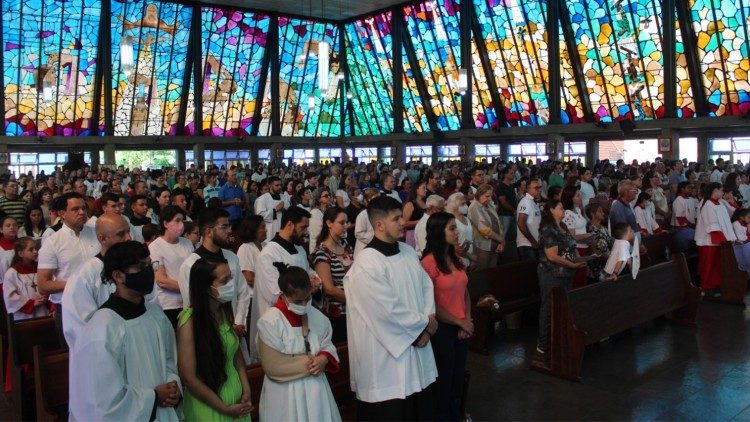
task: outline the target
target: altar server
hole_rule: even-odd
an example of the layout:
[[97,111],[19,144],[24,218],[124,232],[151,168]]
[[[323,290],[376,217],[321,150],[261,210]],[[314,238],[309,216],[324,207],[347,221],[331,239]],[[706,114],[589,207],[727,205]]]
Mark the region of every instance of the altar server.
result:
[[7,312],[12,313],[15,321],[31,318],[49,316],[48,297],[39,294],[36,289],[36,276],[38,253],[36,241],[30,237],[22,237],[15,242],[15,252],[10,265],[4,276],[3,293]]
[[257,333],[257,321],[271,307],[276,303],[281,292],[278,284],[279,272],[273,264],[277,262],[302,268],[309,274],[314,289],[318,289],[321,283],[315,272],[310,268],[306,249],[302,246],[304,239],[307,235],[310,215],[307,211],[299,207],[292,207],[283,214],[282,221],[282,228],[267,244],[258,256],[256,263],[254,294],[255,300],[251,310],[250,336],[251,342],[251,357],[253,361],[257,361],[257,350],[254,350],[255,340]]
[[678,183],[677,190],[677,196],[673,203],[672,224],[675,229],[675,240],[678,251],[683,252],[693,248],[694,246],[695,229],[697,214],[697,202],[693,195],[693,187],[688,181]]
[[265,375],[259,404],[260,419],[264,421],[341,421],[339,411],[324,372],[336,373],[339,369],[339,360],[335,347],[331,341],[332,329],[328,318],[312,306],[312,287],[306,270],[298,267],[290,267],[278,262],[274,264],[279,272],[278,284],[282,293],[275,304],[258,320],[258,346]]
[[430,387],[438,376],[430,339],[437,329],[433,284],[421,265],[414,249],[398,240],[403,237],[403,218],[400,204],[391,197],[377,197],[368,204],[367,213],[374,230],[374,238],[359,254],[344,279],[344,288],[347,304],[347,325],[350,362],[351,386],[358,399],[358,414],[361,420],[432,420],[433,405]]
[[289,208],[289,202],[281,194],[281,180],[277,177],[272,175],[268,180],[269,191],[257,198],[254,205],[255,209],[255,214],[263,217],[266,224],[268,238],[273,238],[283,225],[282,216],[287,208]]
[[177,370],[174,332],[167,318],[159,308],[147,302],[144,297],[154,289],[154,273],[147,246],[134,241],[127,241],[112,246],[104,258],[104,276],[107,282],[114,283],[116,291],[87,322],[70,354],[70,386],[69,397],[70,421],[110,421],[139,420],[178,421],[178,415],[175,408],[181,400],[181,389]]
[[698,272],[701,282],[701,288],[705,294],[712,298],[720,296],[721,270],[720,256],[721,244],[727,241],[735,241],[736,237],[726,208],[721,204],[720,200],[723,195],[722,186],[718,183],[710,183],[704,187],[703,195],[704,199],[700,207],[695,234],[695,240],[698,247],[699,260],[698,265]]

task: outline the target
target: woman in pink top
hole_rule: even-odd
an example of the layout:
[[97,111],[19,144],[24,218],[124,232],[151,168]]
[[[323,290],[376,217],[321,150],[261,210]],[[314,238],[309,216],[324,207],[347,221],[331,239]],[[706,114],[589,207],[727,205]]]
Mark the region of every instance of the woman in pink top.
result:
[[439,325],[431,341],[438,372],[438,377],[434,389],[435,420],[448,420],[457,421],[461,420],[460,407],[468,347],[468,339],[473,333],[474,328],[470,315],[470,298],[467,288],[468,278],[462,262],[456,251],[459,244],[459,235],[454,216],[445,212],[438,212],[429,217],[426,227],[426,246],[421,263],[434,285],[436,315]]

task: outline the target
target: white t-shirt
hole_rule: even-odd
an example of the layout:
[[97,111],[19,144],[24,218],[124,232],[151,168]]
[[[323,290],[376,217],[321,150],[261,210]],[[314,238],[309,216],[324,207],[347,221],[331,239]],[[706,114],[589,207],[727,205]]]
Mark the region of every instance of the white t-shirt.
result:
[[[579,207],[578,209],[577,207],[573,210],[565,210],[563,222],[564,222],[569,230],[574,236],[583,234],[587,233],[587,222],[586,218],[582,214]],[[589,244],[583,243],[577,243],[577,248],[587,248]]]
[[[541,219],[541,214],[539,206],[535,201],[533,196],[527,193],[519,202],[517,208],[517,215],[523,214],[527,215],[526,224],[530,233],[534,237],[534,241],[539,239],[539,226]],[[517,236],[517,246],[524,246],[531,247],[531,241],[525,237],[523,233],[518,229]]]
[[[64,223],[59,230],[45,239],[39,252],[38,269],[56,269],[55,280],[67,281],[88,259],[93,257],[100,252],[101,246],[96,236],[94,229],[85,225],[77,237],[74,231]],[[50,295],[50,301],[57,304],[61,304],[63,291]]]
[[[240,269],[243,271],[249,271],[256,272],[256,264],[257,258],[261,251],[254,242],[247,242],[249,243],[244,243],[238,248],[237,255],[239,259]],[[253,287],[247,286],[250,288],[251,296],[252,298],[253,291]]]
[[[192,243],[187,239],[183,237],[179,237],[177,243],[173,244],[166,241],[163,237],[159,237],[149,245],[149,249],[152,261],[159,261],[160,266],[164,266],[168,277],[176,281],[179,280],[179,271],[182,264],[193,252],[194,249]],[[183,307],[182,297],[180,291],[174,291],[163,288],[156,284],[154,286],[154,300],[163,310],[178,309]]]
[[[605,266],[604,271],[608,275],[614,273],[617,262],[622,261],[628,262],[631,256],[630,248],[630,244],[627,240],[617,239],[614,243],[610,253],[610,255]],[[616,274],[619,275],[625,267],[625,264]]]
[[592,184],[582,181],[581,180],[579,189],[581,193],[582,199],[582,204],[584,207],[588,205],[590,200],[594,198],[596,194]]

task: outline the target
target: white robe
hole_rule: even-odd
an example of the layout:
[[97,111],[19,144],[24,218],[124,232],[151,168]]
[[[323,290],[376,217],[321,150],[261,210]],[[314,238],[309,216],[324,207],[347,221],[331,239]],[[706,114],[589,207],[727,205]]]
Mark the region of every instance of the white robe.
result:
[[323,220],[324,218],[323,212],[318,208],[313,208],[310,212],[311,216],[309,220],[309,225],[308,229],[309,235],[309,254],[313,254],[315,252],[317,240],[322,230],[324,222]]
[[5,250],[0,247],[0,284],[4,283],[3,282],[4,276],[6,272],[10,267],[11,262],[13,257],[15,253],[13,249],[9,250]]
[[726,207],[721,204],[715,204],[709,200],[704,202],[700,208],[695,231],[695,240],[697,246],[719,246],[712,243],[710,233],[716,231],[721,231],[725,236],[727,241],[735,241],[736,239],[729,215]]
[[344,279],[344,288],[347,304],[346,316],[350,362],[351,386],[358,399],[367,402],[379,402],[392,399],[402,399],[412,394],[423,390],[437,379],[437,371],[431,343],[420,349],[412,345],[427,326],[429,315],[435,313],[433,284],[421,265],[413,248],[399,241],[399,254],[386,256],[374,248],[368,247],[362,250]]
[[[71,421],[149,421],[155,401],[155,386],[173,381],[180,383],[176,365],[176,352],[174,332],[170,323],[161,310],[146,302],[146,313],[134,319],[126,320],[111,309],[101,309],[95,313],[81,331],[80,336],[70,354],[70,377],[69,406]],[[172,408],[157,407],[156,421],[178,421],[177,412]]]
[[283,195],[280,200],[273,199],[270,193],[266,193],[257,198],[254,204],[255,214],[263,217],[266,224],[267,234],[267,238],[273,238],[280,229],[283,210],[274,212],[276,207],[279,202],[284,202],[284,209],[287,209],[290,205]]
[[115,290],[114,282],[106,284],[102,282],[103,262],[99,257],[93,257],[86,261],[83,265],[68,281],[62,296],[62,305],[63,331],[68,347],[72,350],[79,334],[92,315],[106,302]]
[[647,234],[651,235],[660,227],[651,213],[646,209],[637,206],[633,209],[636,220],[637,223],[642,230],[646,230]]
[[36,288],[36,282],[37,276],[35,273],[29,274],[20,274],[12,267],[5,272],[3,287],[3,298],[5,302],[6,310],[9,314],[12,313],[15,321],[39,317],[49,316],[49,310],[45,304],[36,306],[31,314],[20,312],[20,310],[28,301],[40,296]]
[[[235,285],[235,296],[232,300],[232,307],[234,314],[234,325],[246,325],[249,307],[252,299],[252,295],[242,273],[237,255],[230,250],[222,249],[223,256],[228,262],[232,279]],[[181,295],[182,295],[183,307],[186,308],[190,306],[190,271],[193,264],[201,257],[195,253],[193,253],[186,258],[180,268],[177,280]]]
[[[286,382],[276,382],[265,376],[259,402],[260,421],[341,421],[338,408],[325,375],[321,374]],[[265,344],[284,354],[304,354],[306,350],[301,327],[293,327],[281,311],[275,307],[271,307],[258,321],[258,336]],[[332,329],[329,320],[321,312],[314,308],[308,308],[308,320],[310,353],[313,357],[323,350],[339,360],[335,347],[331,342]]]
[[366,210],[364,208],[357,216],[355,220],[355,225],[354,232],[356,240],[354,251],[354,258],[367,246],[374,236],[374,230],[371,224]]
[[248,330],[250,337],[250,357],[253,362],[258,362],[258,355],[256,347],[257,324],[259,319],[275,304],[281,292],[278,285],[278,271],[273,262],[282,262],[290,266],[296,266],[304,269],[311,275],[317,275],[310,267],[305,249],[301,246],[295,245],[297,253],[291,254],[277,242],[270,240],[258,256],[256,263],[254,290],[254,305],[251,310],[251,321]]

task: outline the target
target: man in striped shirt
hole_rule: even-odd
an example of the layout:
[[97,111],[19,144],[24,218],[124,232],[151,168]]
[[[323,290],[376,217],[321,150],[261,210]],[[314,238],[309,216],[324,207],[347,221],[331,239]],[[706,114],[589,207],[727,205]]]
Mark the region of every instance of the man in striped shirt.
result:
[[8,215],[16,219],[19,225],[23,224],[27,203],[18,197],[18,185],[16,181],[8,181],[6,184],[4,189],[5,197],[0,199],[0,210],[5,212]]

